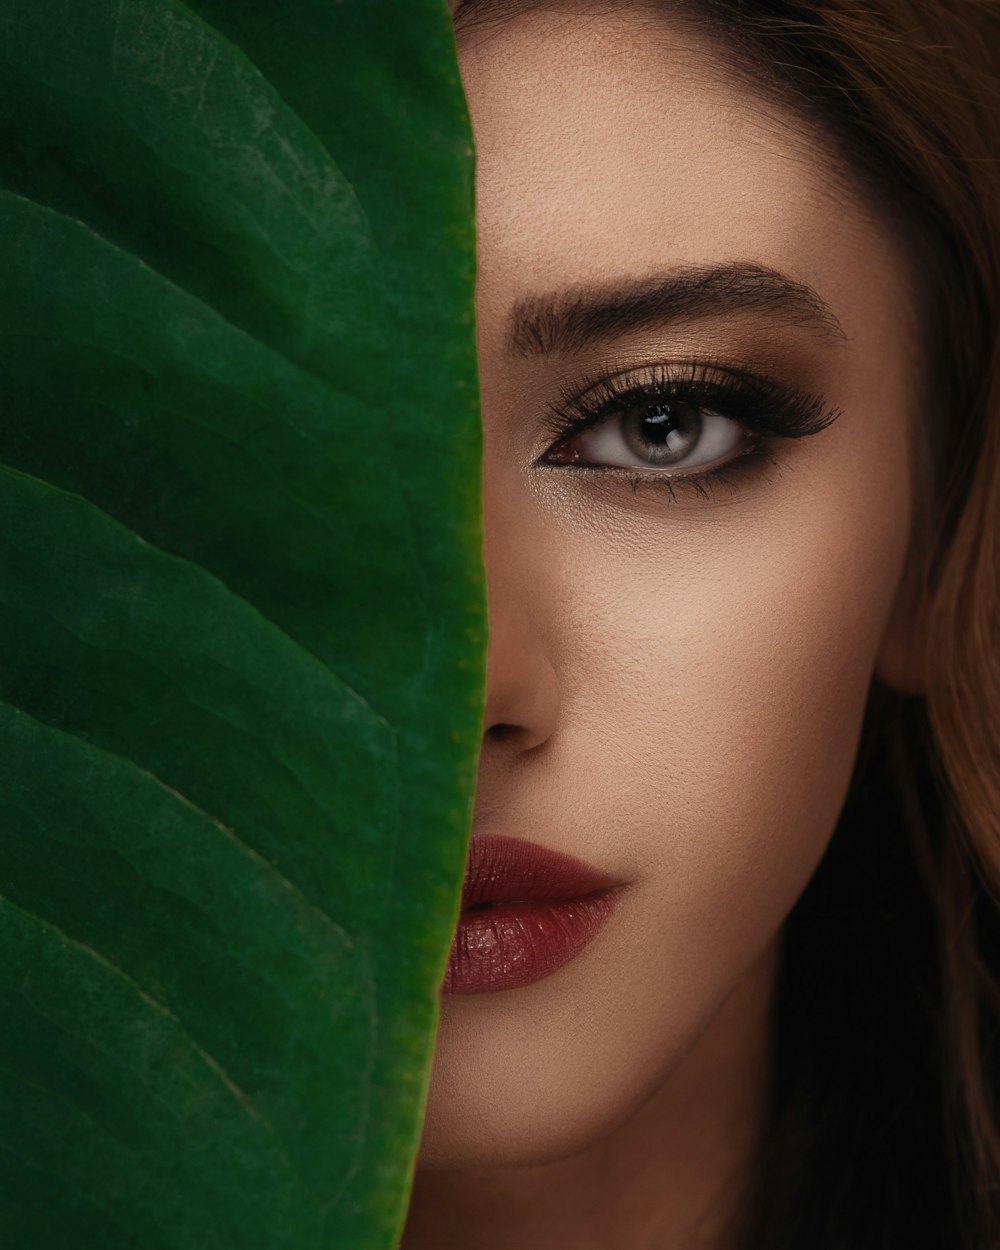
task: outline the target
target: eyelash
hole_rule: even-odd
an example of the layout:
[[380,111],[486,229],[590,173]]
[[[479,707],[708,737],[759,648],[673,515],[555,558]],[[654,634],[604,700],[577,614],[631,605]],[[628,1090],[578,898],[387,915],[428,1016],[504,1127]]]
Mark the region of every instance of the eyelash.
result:
[[571,463],[545,459],[583,430],[599,426],[630,406],[675,401],[694,403],[734,422],[753,436],[749,447],[708,468],[676,471],[655,468],[642,473],[623,466],[578,462],[575,468],[627,477],[635,494],[640,484],[651,484],[665,489],[672,500],[679,490],[691,490],[704,500],[713,497],[718,486],[727,486],[734,495],[740,487],[734,476],[778,462],[774,453],[778,440],[811,436],[829,427],[842,414],[840,409],[825,410],[824,399],[748,369],[703,360],[672,365],[654,364],[585,382],[582,389],[561,391],[558,401],[549,406],[543,418],[543,426],[555,440],[536,463],[557,468],[574,467]]

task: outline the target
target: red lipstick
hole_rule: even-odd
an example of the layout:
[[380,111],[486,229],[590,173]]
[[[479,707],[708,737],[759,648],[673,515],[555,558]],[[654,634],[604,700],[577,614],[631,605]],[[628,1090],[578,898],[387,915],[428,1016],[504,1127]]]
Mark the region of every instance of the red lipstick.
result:
[[443,994],[465,994],[512,989],[544,978],[570,960],[594,937],[613,911],[622,882],[572,857],[517,838],[481,834],[471,839],[459,918],[442,987]]

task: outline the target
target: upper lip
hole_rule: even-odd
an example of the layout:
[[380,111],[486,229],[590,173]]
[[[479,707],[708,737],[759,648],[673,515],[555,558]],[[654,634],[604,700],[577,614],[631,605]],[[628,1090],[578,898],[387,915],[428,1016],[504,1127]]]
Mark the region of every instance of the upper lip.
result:
[[462,910],[488,903],[541,900],[554,901],[578,898],[597,891],[622,884],[621,880],[598,870],[573,857],[521,839],[497,835],[475,835],[470,841],[462,899]]

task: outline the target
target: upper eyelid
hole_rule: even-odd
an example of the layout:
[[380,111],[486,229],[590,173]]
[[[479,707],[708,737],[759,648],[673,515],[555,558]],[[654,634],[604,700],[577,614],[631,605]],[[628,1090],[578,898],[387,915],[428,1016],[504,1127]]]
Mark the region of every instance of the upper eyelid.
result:
[[[587,378],[574,388],[562,387],[556,402],[548,406],[544,425],[555,436],[569,432],[570,413],[577,412],[581,425],[595,420],[594,412],[581,416],[585,401],[603,388],[607,389],[609,406],[621,401],[633,390],[650,392],[663,391],[702,393],[752,411],[767,403],[775,412],[798,419],[804,428],[786,436],[815,433],[833,423],[842,413],[839,408],[828,408],[826,398],[744,363],[712,356],[702,356],[673,361],[660,359],[642,362]],[[720,414],[739,423],[740,417],[722,408]]]
[[[556,401],[547,406],[543,424],[557,442],[588,426],[595,425],[614,413],[616,404],[626,403],[632,392],[651,395],[668,390],[697,392],[728,391],[730,396],[738,389],[744,399],[749,402],[753,392],[779,385],[759,375],[749,375],[742,369],[723,365],[713,360],[692,360],[668,366],[662,361],[639,364],[587,379],[572,389],[563,386]],[[607,416],[600,413],[600,403],[584,415],[582,408],[587,398],[608,387],[606,405],[609,410]],[[727,419],[738,420],[723,412]],[[629,379],[616,385],[621,379]]]
[[[607,397],[587,414],[584,420],[598,422],[621,410],[621,407],[634,400],[651,402],[669,388],[661,383],[640,381],[624,387]],[[711,402],[713,386],[711,382],[686,383],[682,381],[672,383],[673,389],[680,391],[688,390],[697,399],[700,391],[706,407]],[[583,392],[574,403],[581,403],[589,392]],[[735,422],[736,418],[726,417]],[[725,412],[718,415],[726,416]]]
[[656,359],[585,377],[582,382],[571,389],[567,386],[560,388],[556,407],[564,411],[580,405],[588,396],[604,387],[610,387],[621,379],[632,378],[632,384],[617,387],[615,398],[631,389],[651,389],[656,386],[678,389],[682,386],[709,389],[713,386],[734,389],[741,385],[746,393],[785,389],[779,381],[763,373],[712,356],[672,361]]
[[[675,369],[697,371],[701,376],[682,376],[673,372],[668,376],[650,381],[649,372],[668,368],[663,361],[653,361],[639,364],[586,378],[574,387],[564,386],[560,388],[557,399],[546,407],[547,418],[544,425],[553,433],[557,432],[557,426],[566,426],[568,413],[575,411],[579,414],[580,408],[587,398],[602,388],[610,388],[620,379],[633,379],[628,383],[617,386],[607,402],[623,401],[632,390],[653,390],[658,384],[661,390],[668,384],[678,390],[682,384],[693,388],[699,384],[707,389],[706,371],[713,371],[722,375],[728,374],[735,378],[736,372],[724,368],[714,361],[699,361],[677,362]],[[587,420],[593,420],[595,414],[591,413]]]

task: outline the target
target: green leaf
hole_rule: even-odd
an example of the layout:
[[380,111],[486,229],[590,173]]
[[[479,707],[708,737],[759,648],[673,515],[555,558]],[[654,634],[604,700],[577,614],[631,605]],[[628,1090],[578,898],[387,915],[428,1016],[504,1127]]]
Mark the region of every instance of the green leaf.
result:
[[481,726],[485,643],[478,396],[474,359],[472,145],[445,0],[0,0],[0,770],[0,1243],[21,1250],[389,1250],[402,1227],[426,1094],[444,963],[459,904]]

